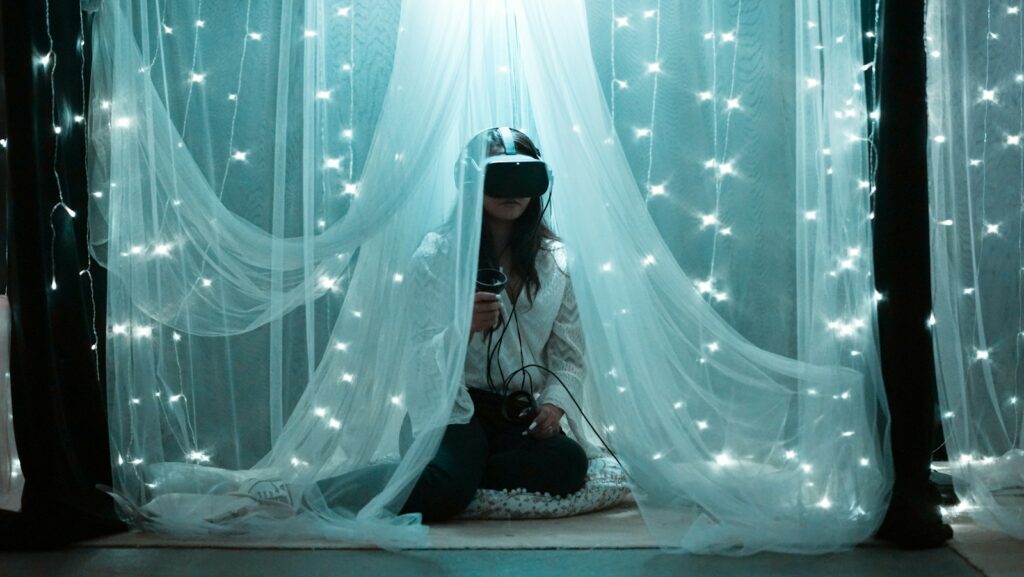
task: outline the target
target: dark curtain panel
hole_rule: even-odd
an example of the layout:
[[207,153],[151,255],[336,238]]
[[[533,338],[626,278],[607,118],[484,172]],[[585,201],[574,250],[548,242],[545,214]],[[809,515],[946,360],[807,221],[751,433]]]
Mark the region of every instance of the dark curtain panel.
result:
[[878,143],[879,152],[874,227],[874,258],[877,290],[885,296],[879,307],[879,317],[882,369],[892,416],[892,435],[897,491],[918,492],[928,483],[932,451],[937,439],[936,381],[931,335],[925,324],[932,310],[930,270],[927,152],[926,68],[924,38],[925,0],[899,0],[884,3],[881,60],[879,68],[881,119]]
[[[11,375],[15,433],[26,483],[21,513],[0,515],[0,544],[7,548],[45,548],[119,529],[110,498],[95,487],[110,482],[110,462],[105,415],[102,337],[95,352],[93,316],[103,337],[105,290],[103,272],[93,264],[93,280],[79,273],[90,266],[86,249],[87,194],[85,168],[85,125],[74,121],[74,115],[84,115],[83,82],[89,75],[81,42],[84,29],[77,1],[50,2],[48,17],[45,2],[13,0],[3,4],[3,42],[6,97],[7,164],[6,230],[9,238],[8,287],[13,323]],[[78,214],[74,219],[59,204],[62,195],[66,205]],[[49,65],[39,58],[51,52],[50,37],[53,43]],[[54,126],[61,126],[61,135],[55,135]]]

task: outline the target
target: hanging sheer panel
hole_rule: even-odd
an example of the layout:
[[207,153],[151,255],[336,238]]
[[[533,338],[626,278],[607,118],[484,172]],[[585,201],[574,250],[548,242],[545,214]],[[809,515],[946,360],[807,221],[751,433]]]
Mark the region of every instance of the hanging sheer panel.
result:
[[10,511],[20,511],[24,483],[14,435],[10,372],[10,345],[11,323],[9,302],[6,296],[0,296],[0,417],[3,421],[0,425],[0,509]]
[[966,512],[977,521],[1020,538],[1024,537],[1024,414],[1024,255],[1022,229],[1024,210],[1024,154],[1021,147],[1024,121],[1024,18],[1017,4],[1001,2],[957,3],[929,2],[928,15],[931,214],[934,315],[928,322],[933,327],[942,416],[950,469],[961,502],[955,512]]
[[[830,551],[864,540],[881,520],[891,480],[870,281],[866,131],[859,2],[836,2],[824,13],[812,2],[600,2],[464,1],[224,3],[110,0],[95,21],[92,117],[93,251],[109,270],[108,374],[115,491],[126,515],[142,528],[178,533],[316,534],[395,547],[422,543],[427,533],[417,514],[398,514],[417,477],[435,452],[462,382],[481,225],[481,190],[464,188],[456,160],[469,137],[490,126],[513,125],[532,135],[555,174],[548,219],[562,240],[585,338],[589,379],[575,396],[598,431],[587,432],[575,407],[566,408],[572,434],[595,453],[598,433],[624,463],[648,527],[662,545],[701,552]],[[243,493],[264,482],[293,498],[294,509],[252,507]],[[361,481],[325,495],[315,481],[349,475]]]

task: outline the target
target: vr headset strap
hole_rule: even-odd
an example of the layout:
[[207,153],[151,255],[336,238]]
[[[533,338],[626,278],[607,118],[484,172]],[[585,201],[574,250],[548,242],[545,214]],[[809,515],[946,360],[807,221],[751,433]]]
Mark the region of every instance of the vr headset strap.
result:
[[498,131],[503,143],[504,151],[506,155],[513,155],[517,154],[514,142],[514,137],[510,128],[506,127],[498,127]]

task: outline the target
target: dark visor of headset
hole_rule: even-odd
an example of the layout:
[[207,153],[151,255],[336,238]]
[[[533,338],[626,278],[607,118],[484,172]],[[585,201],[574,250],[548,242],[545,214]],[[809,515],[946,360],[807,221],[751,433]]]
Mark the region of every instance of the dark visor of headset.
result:
[[499,198],[526,198],[539,197],[548,191],[550,183],[547,166],[542,160],[532,161],[500,162],[492,162],[487,164],[485,172],[484,191],[484,195]]

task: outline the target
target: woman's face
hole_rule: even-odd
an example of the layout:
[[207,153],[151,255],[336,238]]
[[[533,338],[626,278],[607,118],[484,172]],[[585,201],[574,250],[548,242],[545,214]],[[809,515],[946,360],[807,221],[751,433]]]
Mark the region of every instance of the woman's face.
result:
[[515,221],[522,215],[528,206],[531,198],[500,198],[485,196],[484,208],[485,214],[495,219],[509,221]]

